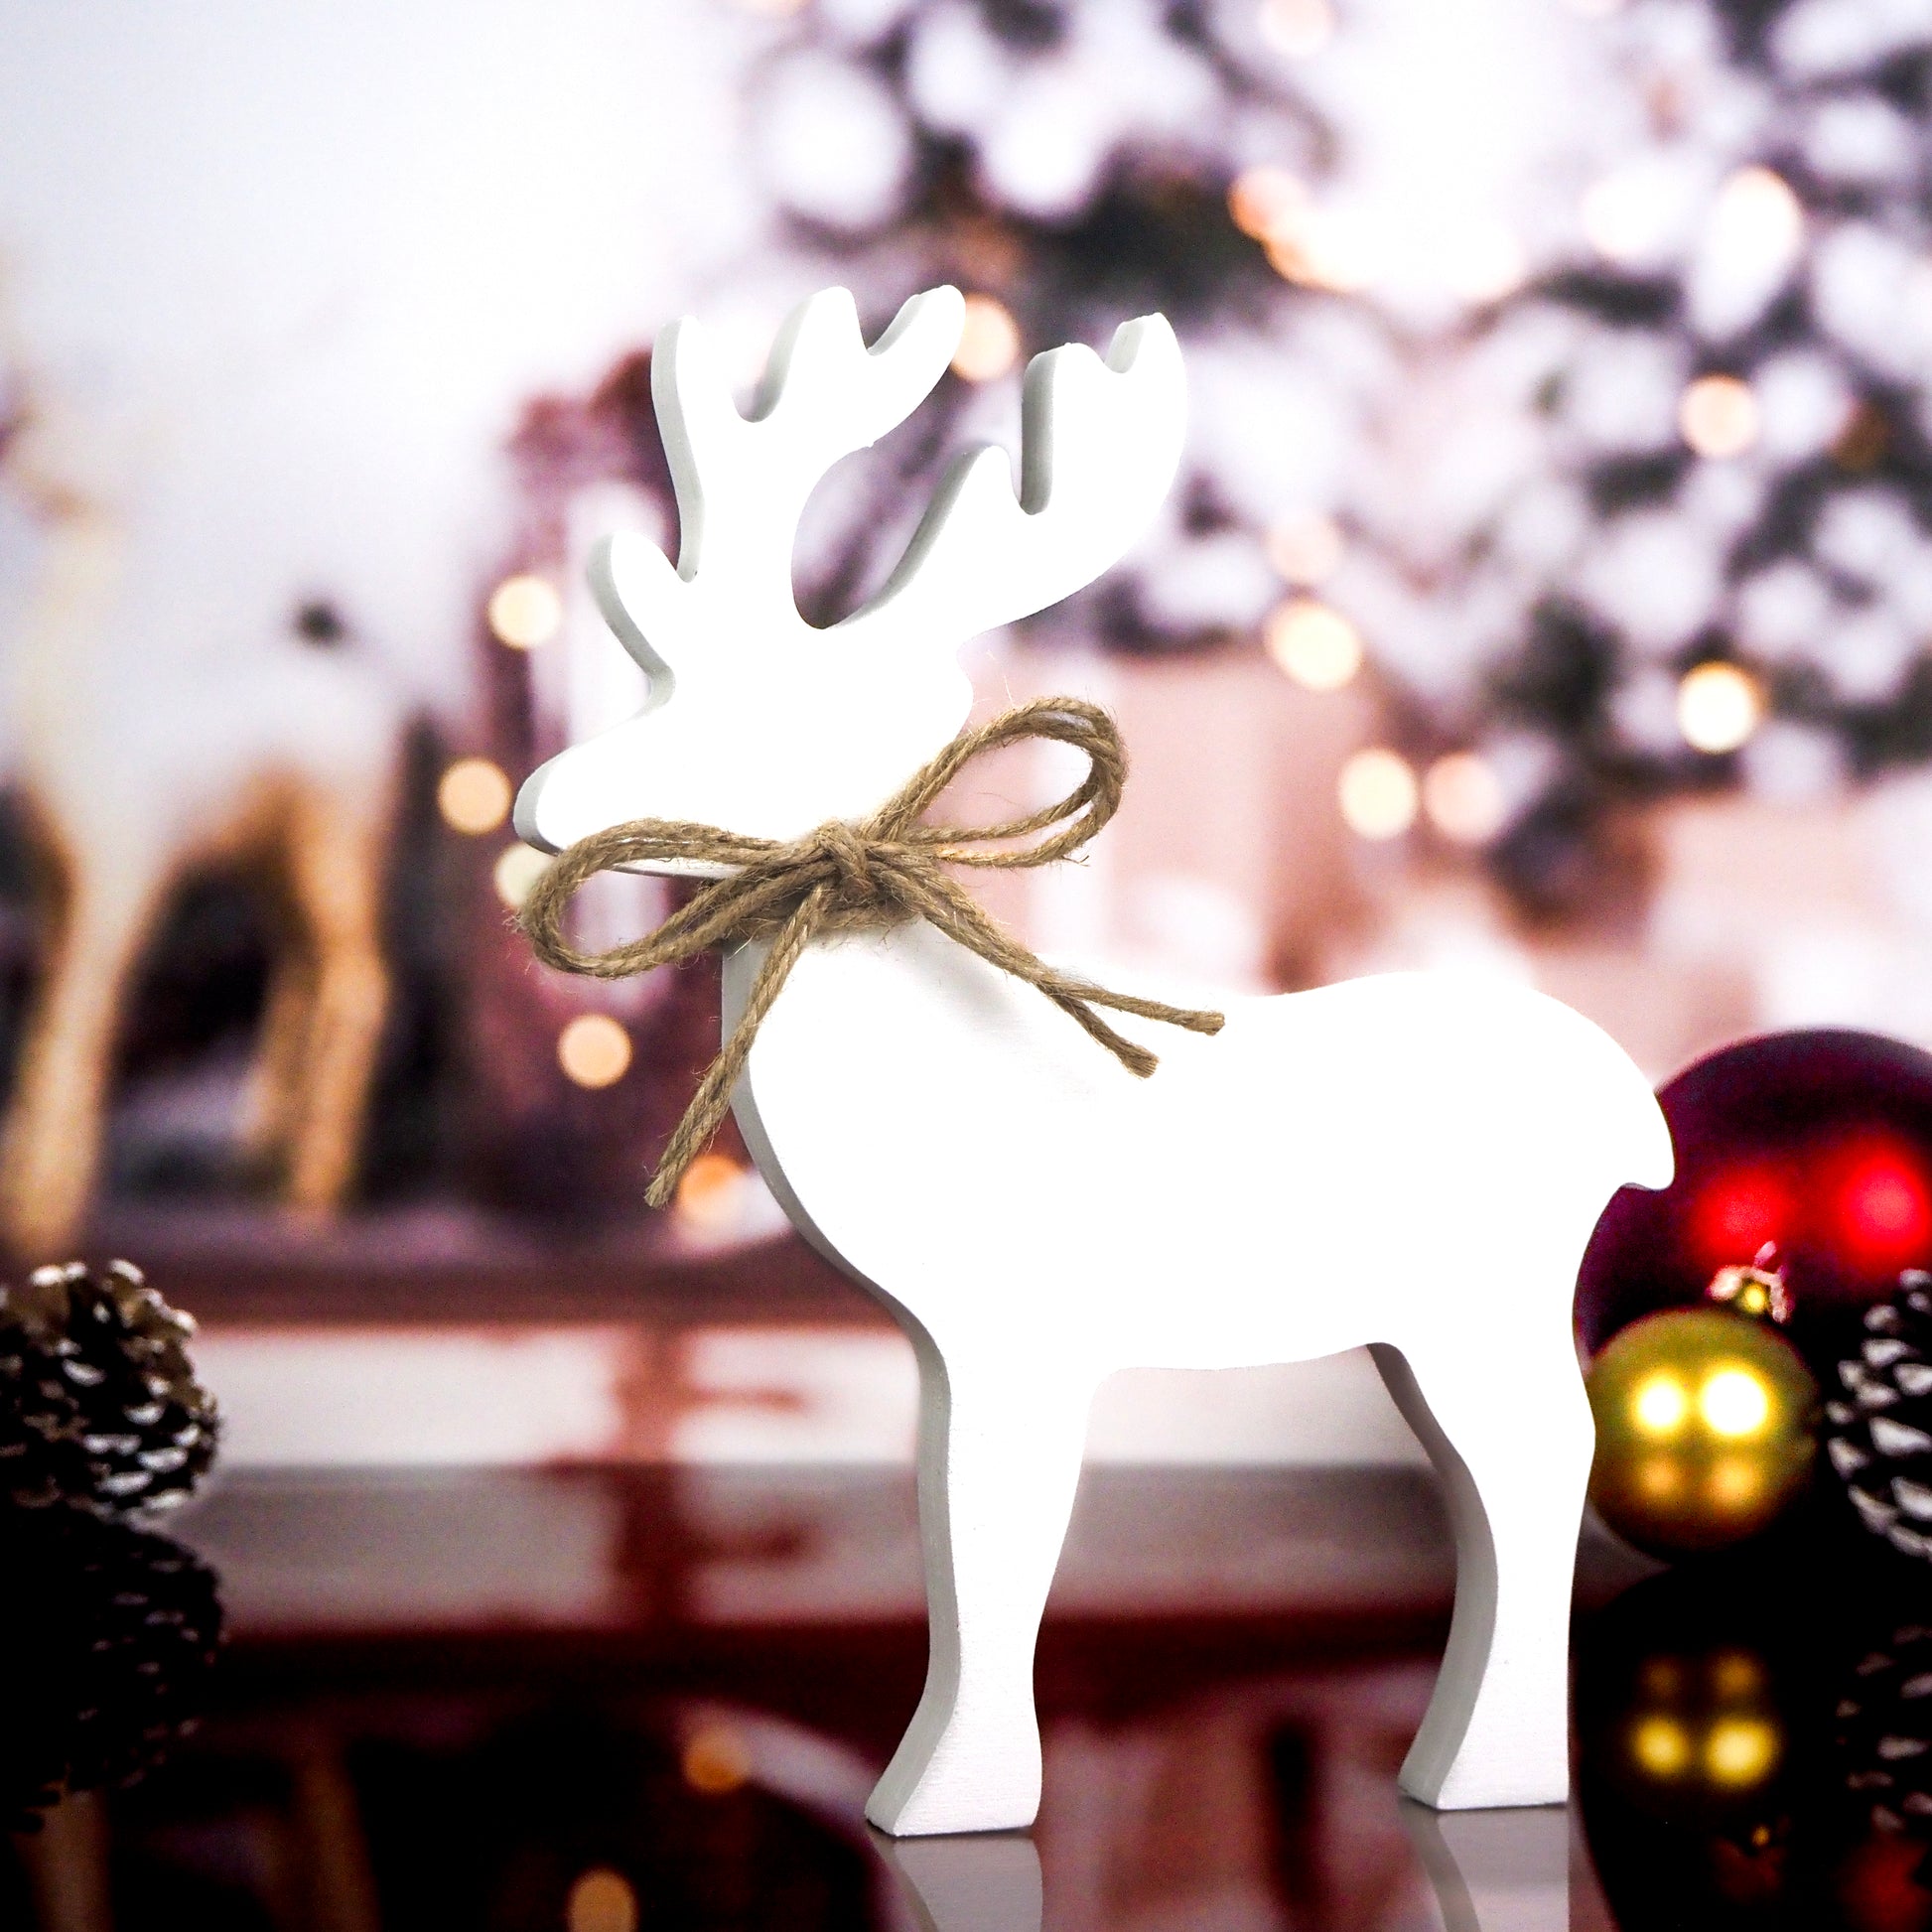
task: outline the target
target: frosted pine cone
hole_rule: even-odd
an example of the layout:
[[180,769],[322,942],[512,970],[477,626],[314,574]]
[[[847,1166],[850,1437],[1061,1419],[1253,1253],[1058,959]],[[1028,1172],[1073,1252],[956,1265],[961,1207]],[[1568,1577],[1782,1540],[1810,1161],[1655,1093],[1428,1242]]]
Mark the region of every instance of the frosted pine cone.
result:
[[115,1261],[97,1278],[78,1263],[38,1269],[23,1288],[0,1287],[0,1487],[31,1507],[66,1500],[102,1513],[172,1506],[190,1495],[213,1457],[218,1420],[212,1398],[196,1382],[185,1344],[195,1327],[190,1317],[170,1308],[130,1263]]
[[1865,1311],[1865,1335],[1859,1358],[1839,1363],[1839,1375],[1847,1398],[1827,1405],[1827,1450],[1832,1466],[1865,1526],[1904,1554],[1932,1560],[1932,1276],[1916,1270],[1901,1274],[1896,1294]]

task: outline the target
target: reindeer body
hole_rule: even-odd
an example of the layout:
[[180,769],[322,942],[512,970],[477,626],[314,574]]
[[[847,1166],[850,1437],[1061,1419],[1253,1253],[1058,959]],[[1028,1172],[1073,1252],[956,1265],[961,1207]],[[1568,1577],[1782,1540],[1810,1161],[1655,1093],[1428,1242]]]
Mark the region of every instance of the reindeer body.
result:
[[[1215,1367],[1297,1360],[1365,1343],[1444,1477],[1457,1548],[1456,1613],[1437,1693],[1402,1774],[1407,1791],[1443,1808],[1559,1802],[1568,1792],[1567,1646],[1571,1565],[1594,1440],[1571,1333],[1571,1292],[1594,1220],[1617,1185],[1668,1182],[1669,1137],[1649,1087],[1609,1037],[1552,1000],[1477,980],[1399,975],[1237,1005],[1213,1038],[1122,1020],[1162,1060],[1139,1082],[1042,997],[931,929],[918,924],[819,942],[800,957],[758,1034],[734,1105],[759,1166],[804,1235],[891,1308],[912,1340],[922,1374],[918,1479],[932,1648],[924,1697],[867,1811],[896,1835],[1017,1828],[1035,1817],[1041,1767],[1031,1686],[1034,1643],[1077,1484],[1087,1408],[1098,1381],[1124,1366]],[[875,807],[962,722],[967,696],[943,644],[1040,607],[1096,574],[1143,522],[1171,477],[1180,433],[1178,352],[1158,318],[1125,326],[1105,366],[1085,350],[1053,350],[1029,370],[1020,503],[995,452],[966,458],[942,486],[900,569],[874,603],[824,633],[799,621],[782,575],[799,506],[823,468],[906,413],[936,378],[959,333],[952,291],[917,297],[867,352],[847,296],[833,291],[788,323],[752,418],[739,417],[687,323],[660,344],[653,376],[685,531],[678,569],[638,542],[616,538],[592,574],[612,625],[653,678],[645,712],[533,773],[517,803],[518,830],[551,850],[629,818],[697,819],[780,839]],[[743,1007],[761,955],[749,945],[726,960],[726,1027]]]
[[[758,1035],[736,1109],[749,1146],[795,1222],[830,1259],[883,1298],[914,1339],[925,1388],[921,1477],[934,1646],[922,1709],[870,1810],[876,1824],[902,1833],[1030,1823],[1038,1798],[1030,1651],[1073,1500],[1088,1407],[1098,1382],[1123,1367],[1216,1368],[1300,1360],[1367,1343],[1449,1478],[1462,1571],[1445,1687],[1404,1776],[1411,1792],[1444,1806],[1549,1802],[1567,1789],[1566,1647],[1570,1569],[1594,1439],[1570,1336],[1570,1290],[1600,1207],[1623,1181],[1667,1182],[1670,1144],[1648,1087],[1606,1035],[1553,1000],[1475,979],[1402,974],[1233,1006],[1215,1038],[1124,1022],[1163,1056],[1155,1077],[1137,1081],[1040,998],[927,927],[817,945],[799,963]],[[728,1025],[757,963],[750,947],[728,962]],[[1502,1567],[1508,1599],[1472,1587],[1472,1575]],[[1488,1671],[1500,1639],[1515,1646],[1517,1669]]]
[[193,521],[157,517],[137,436],[116,438],[29,387],[27,410],[4,444],[4,481],[35,510],[43,529],[34,594],[9,649],[20,750],[16,779],[44,861],[49,944],[0,1144],[0,1235],[18,1256],[63,1257],[79,1235],[96,1173],[116,1035],[139,956],[184,879],[206,865],[243,866],[265,877],[287,913],[241,1126],[249,1150],[278,1166],[290,1200],[309,1211],[333,1208],[350,1181],[387,995],[379,926],[400,716],[396,695],[368,667],[289,637],[288,588],[269,559],[238,543],[226,569],[238,581],[253,569],[258,636],[207,634],[204,586],[176,550]]

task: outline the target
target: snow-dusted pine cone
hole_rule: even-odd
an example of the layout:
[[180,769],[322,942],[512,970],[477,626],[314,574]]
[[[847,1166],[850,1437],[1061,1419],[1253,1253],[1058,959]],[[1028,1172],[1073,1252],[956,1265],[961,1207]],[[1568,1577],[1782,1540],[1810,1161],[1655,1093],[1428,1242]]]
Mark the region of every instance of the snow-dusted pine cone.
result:
[[115,1261],[97,1278],[78,1263],[37,1270],[24,1287],[0,1286],[0,1488],[30,1507],[66,1500],[101,1512],[168,1507],[190,1495],[213,1457],[217,1428],[215,1404],[196,1380],[185,1344],[195,1327],[190,1317],[170,1308],[130,1263]]
[[1844,1687],[1836,1712],[1836,1733],[1844,1784],[1882,1831],[1909,1829],[1921,1836],[1932,1831],[1932,1628],[1912,1623],[1891,1631],[1883,1643],[1865,1652]]
[[1865,1526],[1904,1554],[1932,1560],[1932,1277],[1916,1269],[1900,1275],[1896,1294],[1866,1311],[1861,1355],[1838,1366],[1846,1398],[1827,1404],[1827,1450],[1832,1466]]
[[222,1624],[214,1575],[171,1540],[69,1507],[26,1510],[0,1505],[0,1557],[9,1585],[0,1601],[0,1691],[8,1716],[0,1730],[0,1830],[35,1829],[37,1813],[67,1791],[126,1785],[154,1766],[200,1715]]

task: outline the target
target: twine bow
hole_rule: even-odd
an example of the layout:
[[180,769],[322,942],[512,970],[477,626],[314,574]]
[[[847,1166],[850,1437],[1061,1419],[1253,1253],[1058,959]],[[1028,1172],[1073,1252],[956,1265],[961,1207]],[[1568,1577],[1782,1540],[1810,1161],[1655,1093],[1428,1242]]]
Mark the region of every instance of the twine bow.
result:
[[[1101,830],[1119,806],[1126,775],[1125,752],[1113,722],[1094,705],[1052,697],[1018,707],[954,739],[882,807],[856,826],[832,820],[791,842],[746,837],[700,823],[643,819],[601,830],[571,845],[545,869],[521,908],[518,922],[545,964],[598,978],[622,978],[758,938],[771,941],[737,1026],[704,1076],[659,1163],[645,1196],[652,1207],[666,1204],[691,1162],[720,1126],[759,1026],[804,947],[822,933],[887,927],[921,917],[984,959],[1039,990],[1138,1076],[1153,1073],[1158,1056],[1115,1031],[1096,1010],[1103,1007],[1212,1035],[1222,1028],[1224,1016],[1120,994],[1051,968],[997,924],[941,868],[1032,869],[1065,858]],[[982,754],[1026,737],[1061,742],[1087,754],[1089,773],[1065,798],[1021,818],[978,828],[927,825],[921,816],[967,764]],[[579,952],[562,935],[566,908],[580,886],[602,871],[669,859],[729,865],[737,870],[702,886],[650,934],[600,953]],[[1046,832],[1031,847],[1005,843]]]

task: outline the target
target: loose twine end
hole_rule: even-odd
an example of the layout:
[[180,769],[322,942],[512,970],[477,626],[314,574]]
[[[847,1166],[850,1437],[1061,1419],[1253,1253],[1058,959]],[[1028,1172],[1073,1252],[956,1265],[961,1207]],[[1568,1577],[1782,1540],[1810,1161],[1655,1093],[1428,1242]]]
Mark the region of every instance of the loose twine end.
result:
[[[540,959],[561,971],[619,979],[759,938],[770,941],[738,1024],[703,1077],[661,1158],[644,1197],[653,1208],[669,1204],[689,1165],[721,1126],[757,1032],[804,947],[823,933],[886,928],[917,917],[1045,996],[1138,1077],[1152,1075],[1159,1056],[1103,1020],[1102,1008],[1211,1035],[1221,1031],[1225,1016],[1121,994],[1052,969],[991,918],[943,868],[1030,869],[1056,862],[1082,846],[1115,814],[1124,788],[1127,761],[1118,731],[1104,712],[1077,699],[1049,698],[1023,705],[955,738],[879,810],[855,826],[834,820],[791,842],[748,838],[700,823],[646,819],[611,827],[572,844],[544,870],[516,917]],[[921,817],[968,762],[988,751],[1028,738],[1065,743],[1088,757],[1087,777],[1061,800],[1024,817],[980,828],[927,825]],[[597,954],[578,951],[563,935],[567,905],[584,883],[606,870],[673,859],[729,865],[734,871],[703,886],[651,933]]]

